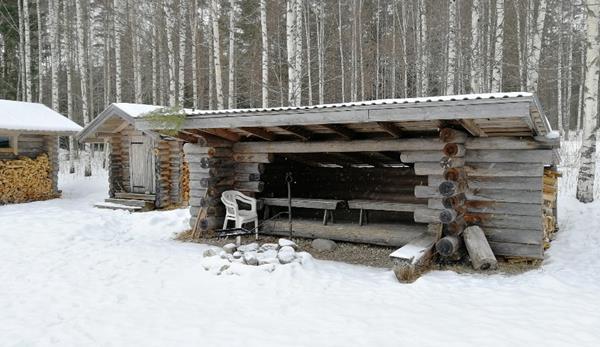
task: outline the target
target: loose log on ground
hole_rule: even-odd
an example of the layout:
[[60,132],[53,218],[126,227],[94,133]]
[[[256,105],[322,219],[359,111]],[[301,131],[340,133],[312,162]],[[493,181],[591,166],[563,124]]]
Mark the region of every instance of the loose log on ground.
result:
[[464,230],[463,234],[465,245],[474,269],[479,270],[495,269],[497,266],[497,261],[493,253],[482,229],[477,226],[470,226]]
[[449,257],[457,253],[462,246],[463,245],[462,238],[458,236],[450,235],[442,238],[436,243],[436,251],[441,255],[445,257]]
[[442,228],[440,224],[432,224],[428,226],[428,232],[423,234],[389,255],[394,264],[393,270],[398,280],[403,283],[409,283],[413,282],[423,273],[428,270],[432,260],[434,245],[440,237]]

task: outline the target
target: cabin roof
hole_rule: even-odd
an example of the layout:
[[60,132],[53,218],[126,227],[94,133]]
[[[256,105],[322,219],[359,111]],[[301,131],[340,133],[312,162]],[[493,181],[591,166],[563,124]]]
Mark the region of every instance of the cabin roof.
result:
[[34,133],[58,135],[71,135],[76,133],[82,129],[82,127],[61,114],[42,104],[18,101],[6,100],[0,100],[0,131],[4,131],[18,133]]
[[[128,103],[113,103],[104,110],[91,122],[77,134],[77,140],[83,142],[85,141],[90,142],[101,141],[103,137],[108,134],[117,133],[125,127],[129,125],[135,126],[135,119],[154,111],[165,108],[164,106]],[[156,138],[159,135],[149,130],[144,130],[144,132]]]
[[[387,99],[367,101],[306,106],[218,110],[183,110],[187,117],[182,129],[227,129],[244,134],[243,128],[261,128],[268,131],[277,131],[277,128],[293,126],[312,127],[319,131],[318,127],[338,125],[356,127],[367,122],[374,126],[381,123],[401,129],[407,132],[433,131],[447,123],[459,123],[474,136],[527,136],[546,135],[552,130],[536,96],[531,93],[521,92],[513,93],[491,93],[396,99]],[[140,129],[156,129],[157,124],[140,116],[136,121],[136,127]]]

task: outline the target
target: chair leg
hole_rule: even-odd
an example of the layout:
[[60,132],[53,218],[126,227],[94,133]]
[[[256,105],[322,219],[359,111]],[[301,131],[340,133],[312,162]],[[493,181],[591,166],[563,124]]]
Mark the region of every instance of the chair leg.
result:
[[225,218],[223,226],[224,231],[226,228],[227,230],[227,227],[229,219],[227,218]]

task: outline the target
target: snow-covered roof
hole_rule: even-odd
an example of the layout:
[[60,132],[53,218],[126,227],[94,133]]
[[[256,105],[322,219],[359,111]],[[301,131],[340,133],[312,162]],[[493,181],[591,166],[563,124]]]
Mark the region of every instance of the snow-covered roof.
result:
[[120,109],[131,117],[136,118],[148,113],[164,108],[164,106],[151,105],[147,104],[123,103],[113,103],[114,106]]
[[0,130],[5,130],[13,132],[50,133],[60,135],[69,135],[77,133],[83,128],[59,113],[42,104],[8,100],[0,100]]
[[506,93],[494,93],[472,94],[410,98],[381,99],[375,100],[340,103],[323,104],[307,106],[276,107],[264,108],[229,109],[219,110],[198,110],[184,109],[185,113],[192,116],[197,115],[229,114],[240,113],[264,113],[280,111],[306,110],[366,106],[387,105],[400,104],[412,104],[436,102],[458,101],[486,99],[497,99],[521,97],[533,97],[533,93],[523,92],[508,92]]
[[[108,120],[117,117],[130,124],[135,126],[135,119],[157,110],[165,108],[165,106],[129,103],[113,103],[105,109],[77,134],[78,141],[90,140],[97,132],[107,132],[116,131],[113,129],[108,130]],[[144,132],[152,136],[159,136],[150,130],[145,130]]]

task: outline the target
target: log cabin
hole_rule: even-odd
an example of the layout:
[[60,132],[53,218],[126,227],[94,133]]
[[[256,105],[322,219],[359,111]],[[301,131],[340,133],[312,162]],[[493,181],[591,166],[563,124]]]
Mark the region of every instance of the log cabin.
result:
[[[410,266],[412,271],[435,253],[452,259],[464,249],[462,231],[471,226],[481,228],[483,233],[473,232],[468,235],[482,235],[495,256],[542,260],[545,246],[556,227],[556,187],[559,140],[550,125],[536,96],[529,93],[494,93],[370,101],[297,107],[201,111],[189,111],[177,135],[187,141],[183,148],[190,163],[191,226],[208,233],[221,227],[223,212],[219,199],[223,190],[234,189],[262,200],[264,208],[261,234],[288,235],[290,227],[295,237],[318,238],[399,247],[391,256]],[[286,220],[270,220],[271,216],[288,208],[288,180],[293,215],[291,228]],[[142,130],[156,130],[157,124],[141,117],[136,119],[136,127]],[[479,261],[480,269],[494,265]]]
[[139,117],[163,109],[163,106],[123,103],[113,103],[104,110],[91,122],[77,134],[78,141],[84,143],[105,143],[109,149],[109,198],[94,205],[99,208],[119,209],[131,211],[131,212],[185,205],[187,204],[187,175],[184,174],[186,169],[183,159],[183,140],[163,135],[151,130],[141,130],[136,127],[134,120]]
[[82,128],[64,116],[42,104],[7,100],[0,100],[0,204],[19,203],[59,197],[58,182],[59,163],[58,158],[58,140],[59,136],[75,135]]

